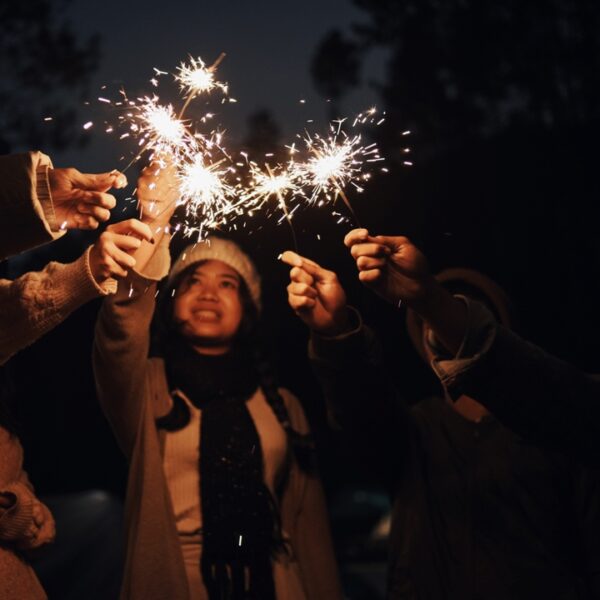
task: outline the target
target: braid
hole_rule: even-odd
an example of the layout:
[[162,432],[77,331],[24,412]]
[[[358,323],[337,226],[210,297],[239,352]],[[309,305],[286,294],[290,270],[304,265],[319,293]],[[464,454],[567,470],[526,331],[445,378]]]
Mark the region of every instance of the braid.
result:
[[285,402],[278,389],[277,381],[271,364],[259,344],[255,344],[253,351],[253,357],[256,369],[259,375],[259,380],[267,401],[284,430],[289,441],[297,461],[302,470],[311,473],[316,470],[316,456],[314,439],[311,434],[303,434],[293,429]]

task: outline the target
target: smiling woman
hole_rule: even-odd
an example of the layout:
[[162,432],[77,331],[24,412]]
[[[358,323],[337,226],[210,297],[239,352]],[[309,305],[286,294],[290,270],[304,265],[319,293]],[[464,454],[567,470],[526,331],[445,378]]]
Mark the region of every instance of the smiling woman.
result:
[[242,305],[240,295],[241,278],[233,268],[218,260],[209,260],[187,268],[182,274],[181,283],[177,286],[173,309],[173,316],[184,336],[190,340],[194,349],[201,354],[225,354],[231,347],[233,339],[237,332],[242,319]]
[[[137,185],[146,217],[163,236],[158,245],[143,244],[134,254],[137,268],[111,301],[104,303],[97,326],[93,361],[101,403],[130,462],[128,494],[128,547],[122,598],[151,600],[158,599],[338,600],[341,594],[321,486],[314,468],[314,450],[308,425],[299,402],[286,390],[279,388],[259,343],[261,299],[260,278],[251,260],[234,242],[214,237],[186,248],[169,272],[169,236],[163,234],[173,212],[169,169],[158,172],[148,168]],[[149,358],[150,326],[155,310],[156,282],[169,273],[155,316],[157,358]]]

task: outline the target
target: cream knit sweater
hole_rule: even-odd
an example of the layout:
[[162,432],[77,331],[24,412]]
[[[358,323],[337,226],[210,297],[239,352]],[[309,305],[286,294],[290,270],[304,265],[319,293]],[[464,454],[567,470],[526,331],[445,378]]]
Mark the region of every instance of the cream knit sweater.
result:
[[[50,263],[40,272],[28,273],[13,281],[0,278],[0,364],[4,363],[19,350],[30,344],[64,320],[77,308],[90,300],[116,291],[116,282],[112,279],[99,286],[89,268],[89,250],[75,262],[68,264]],[[64,232],[58,232],[46,173],[51,164],[49,158],[38,151],[25,154],[0,157],[0,258],[60,237]]]

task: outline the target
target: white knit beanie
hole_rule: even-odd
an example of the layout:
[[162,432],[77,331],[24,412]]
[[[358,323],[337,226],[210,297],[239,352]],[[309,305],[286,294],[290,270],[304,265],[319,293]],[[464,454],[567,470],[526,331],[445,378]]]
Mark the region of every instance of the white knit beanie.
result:
[[232,241],[216,237],[210,237],[203,241],[190,245],[185,248],[171,268],[168,279],[170,285],[174,281],[178,274],[195,263],[207,260],[219,260],[235,270],[242,278],[246,284],[253,302],[260,313],[261,307],[261,294],[260,277],[251,259]]

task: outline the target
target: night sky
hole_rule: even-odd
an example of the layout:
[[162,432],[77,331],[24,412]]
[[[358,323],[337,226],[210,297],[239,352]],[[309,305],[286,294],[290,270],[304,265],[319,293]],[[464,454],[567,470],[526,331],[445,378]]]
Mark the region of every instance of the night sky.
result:
[[[218,113],[213,121],[227,129],[227,136],[234,142],[244,138],[247,116],[259,109],[268,109],[287,138],[302,130],[307,119],[315,119],[314,128],[323,130],[327,123],[325,99],[316,94],[309,72],[310,62],[319,40],[332,28],[345,28],[362,17],[361,12],[345,0],[311,0],[279,3],[275,0],[225,0],[209,2],[175,0],[163,2],[121,2],[110,0],[100,3],[72,0],[66,14],[74,29],[84,38],[98,32],[101,36],[102,59],[90,87],[91,99],[107,93],[99,89],[105,84],[115,91],[121,84],[130,94],[154,92],[149,80],[153,75],[153,67],[172,73],[187,56],[202,57],[208,65],[223,51],[228,55],[219,68],[218,79],[229,83],[230,94],[238,103],[213,107]],[[52,154],[57,165],[77,164],[80,169],[99,169],[120,152],[118,144],[109,142],[100,130],[90,136],[90,143],[84,150],[68,151]],[[377,99],[369,83],[382,75],[384,62],[378,53],[369,59],[367,82],[343,100],[344,109],[353,114],[369,106]],[[88,110],[82,109],[79,116],[82,124],[87,121]],[[164,78],[160,89],[176,89]]]

